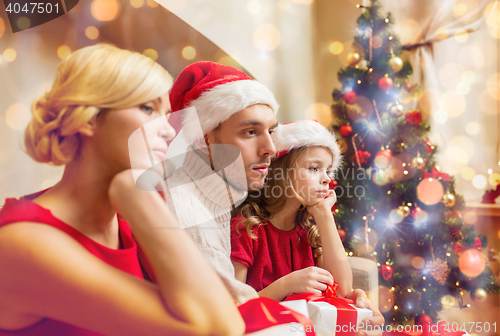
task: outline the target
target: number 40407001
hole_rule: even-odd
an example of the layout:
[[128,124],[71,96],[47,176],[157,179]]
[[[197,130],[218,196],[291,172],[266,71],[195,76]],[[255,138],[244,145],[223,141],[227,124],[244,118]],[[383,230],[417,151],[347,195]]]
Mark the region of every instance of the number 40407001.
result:
[[489,332],[491,331],[495,333],[496,333],[496,330],[497,322],[495,322],[491,324],[488,322],[463,322],[461,326],[456,322],[454,322],[451,324],[447,323],[446,327],[444,329],[450,332],[453,331],[460,331],[458,330],[466,331],[469,333],[485,332]]
[[15,13],[17,14],[22,12],[27,13],[40,13],[38,14],[47,13],[52,13],[55,9],[55,13],[59,13],[59,3],[56,2],[54,5],[50,2],[42,3],[25,3],[22,5],[19,3],[14,3],[10,2],[5,10],[9,13]]

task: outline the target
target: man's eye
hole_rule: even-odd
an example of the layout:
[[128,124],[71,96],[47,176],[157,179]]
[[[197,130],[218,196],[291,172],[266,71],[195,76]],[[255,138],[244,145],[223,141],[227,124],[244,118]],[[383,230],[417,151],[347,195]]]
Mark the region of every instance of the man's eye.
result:
[[149,115],[150,114],[152,114],[154,110],[151,106],[145,105],[141,105],[140,108],[142,111]]
[[276,130],[275,129],[271,129],[270,131],[269,129],[269,134],[274,134],[272,133]]
[[255,135],[256,134],[255,130],[249,130],[245,132],[249,135]]

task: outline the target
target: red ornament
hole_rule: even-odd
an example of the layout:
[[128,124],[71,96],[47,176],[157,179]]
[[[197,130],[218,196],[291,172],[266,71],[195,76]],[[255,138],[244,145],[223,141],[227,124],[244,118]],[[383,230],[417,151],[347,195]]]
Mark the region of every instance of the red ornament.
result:
[[384,280],[388,280],[392,277],[393,273],[393,270],[391,266],[389,265],[383,265],[381,266],[382,276]]
[[393,84],[393,80],[389,77],[383,77],[379,79],[378,84],[378,85],[381,90],[388,91],[392,88]]
[[432,320],[428,315],[424,314],[419,314],[421,315],[416,316],[415,321],[415,325],[419,325],[430,324],[432,323]]
[[342,242],[344,242],[346,238],[346,233],[343,229],[339,229],[337,230],[340,238]]
[[346,103],[351,104],[355,103],[357,96],[357,94],[353,91],[349,91],[344,94],[344,99]]
[[405,114],[405,116],[407,123],[412,124],[419,124],[423,121],[422,120],[421,112],[417,110],[413,111],[409,111],[409,112]]
[[409,91],[413,88],[412,84],[410,83],[406,83],[406,86]]
[[342,137],[346,138],[350,136],[353,132],[353,130],[351,126],[349,125],[343,125],[339,128],[339,132]]
[[425,140],[424,142],[426,147],[426,151],[429,153],[433,152],[435,148],[435,147],[429,140]]
[[[355,160],[357,164],[366,164],[371,156],[371,154],[367,151],[358,150],[357,153],[357,155],[355,155]],[[359,161],[358,159],[359,157]]]
[[329,189],[335,189],[335,188],[338,184],[339,183],[335,180],[331,180],[329,183]]
[[389,162],[392,158],[392,152],[391,150],[387,148],[387,149],[382,150],[378,152],[377,152],[376,156],[380,156],[379,155],[386,157]]

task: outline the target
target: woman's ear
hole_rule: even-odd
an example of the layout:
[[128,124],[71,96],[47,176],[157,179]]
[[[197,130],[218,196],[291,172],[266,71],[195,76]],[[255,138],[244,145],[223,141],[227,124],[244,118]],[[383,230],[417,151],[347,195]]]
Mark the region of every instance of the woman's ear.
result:
[[83,135],[83,136],[90,137],[94,136],[95,130],[95,118],[93,118],[87,122],[84,126],[82,126],[78,132]]

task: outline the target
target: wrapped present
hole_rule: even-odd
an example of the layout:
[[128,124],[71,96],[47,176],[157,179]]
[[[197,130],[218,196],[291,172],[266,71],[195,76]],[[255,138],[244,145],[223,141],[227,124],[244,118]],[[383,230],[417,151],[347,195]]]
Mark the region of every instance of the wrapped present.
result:
[[309,316],[313,323],[315,332],[319,336],[354,336],[358,329],[358,327],[362,327],[362,323],[363,319],[373,316],[373,311],[363,308],[359,308],[354,305],[352,300],[336,297],[336,290],[339,285],[335,283],[333,286],[329,286],[325,292],[321,294],[293,294],[287,297],[285,301],[307,300]]
[[[260,336],[315,336],[314,327],[310,319],[293,309],[286,308],[286,305],[282,305],[277,301],[263,297],[248,301],[238,307],[246,326],[245,335]],[[305,308],[298,303],[290,305],[296,309],[301,310]]]

